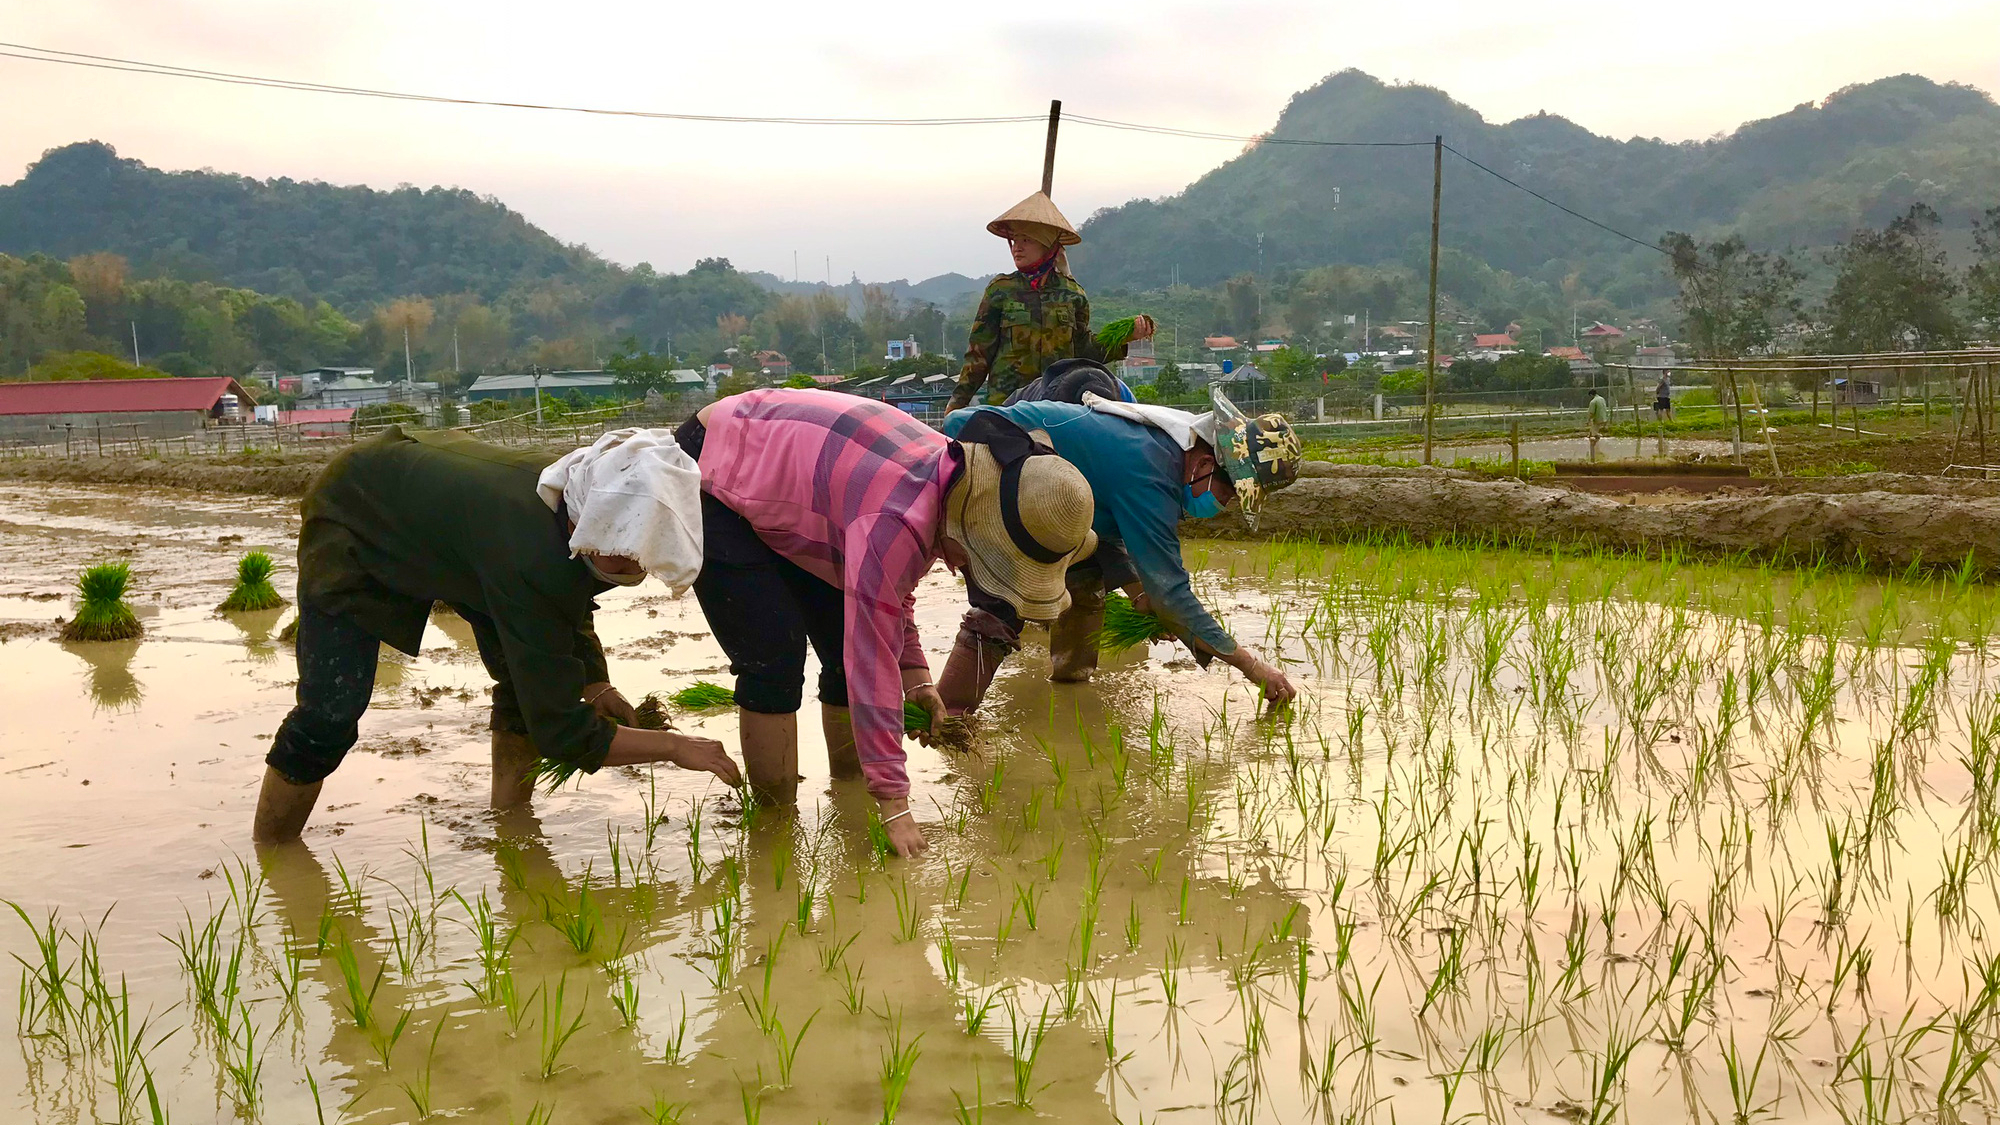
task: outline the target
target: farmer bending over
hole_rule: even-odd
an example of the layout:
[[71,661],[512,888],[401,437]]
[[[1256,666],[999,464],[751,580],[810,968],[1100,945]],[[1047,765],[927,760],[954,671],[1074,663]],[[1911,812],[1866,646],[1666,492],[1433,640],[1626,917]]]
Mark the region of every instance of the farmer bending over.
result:
[[915,587],[940,557],[972,586],[1026,620],[1053,620],[1066,605],[1063,574],[1069,563],[1094,551],[1091,492],[1080,472],[1003,417],[963,428],[957,441],[879,401],[819,390],[768,389],[732,396],[705,407],[677,432],[681,446],[699,458],[706,560],[694,590],[736,677],[742,751],[750,782],[766,800],[783,803],[796,799],[799,711],[808,644],[820,660],[818,694],[831,771],[837,777],[864,776],[897,854],[919,855],[927,846],[911,815],[903,736],[906,699],[930,713],[932,736],[944,715],[913,618]]
[[492,802],[501,807],[529,800],[538,756],[569,762],[588,772],[607,766],[667,761],[737,783],[738,769],[715,740],[633,727],[633,708],[607,681],[606,660],[593,628],[594,597],[614,586],[639,584],[649,572],[672,586],[692,582],[701,557],[697,469],[664,430],[618,430],[554,462],[546,454],[497,448],[455,431],[407,433],[394,427],[332,459],[304,499],[299,545],[298,701],[273,738],[255,818],[254,838],[265,843],[296,839],[311,815],[323,782],[357,740],[359,719],[369,705],[381,643],[416,656],[433,602],[447,603],[469,623],[494,686],[491,716]]
[[[984,415],[998,415],[1047,435],[1055,451],[1082,471],[1094,495],[1098,552],[1068,569],[1071,606],[1050,630],[1052,678],[1060,682],[1086,681],[1096,666],[1106,587],[1123,587],[1140,610],[1157,614],[1205,663],[1212,655],[1241,670],[1275,707],[1294,698],[1295,688],[1280,669],[1247,645],[1238,644],[1195,597],[1182,557],[1177,525],[1183,517],[1209,518],[1236,504],[1252,524],[1266,494],[1295,480],[1303,448],[1287,421],[1273,413],[1250,420],[1218,390],[1211,390],[1214,411],[1204,414],[1116,401],[1088,392],[1081,403],[1031,401],[954,413],[942,425],[952,435]],[[978,707],[1000,663],[1019,646],[1020,621],[1003,605],[975,593],[938,686],[947,708],[958,714]]]

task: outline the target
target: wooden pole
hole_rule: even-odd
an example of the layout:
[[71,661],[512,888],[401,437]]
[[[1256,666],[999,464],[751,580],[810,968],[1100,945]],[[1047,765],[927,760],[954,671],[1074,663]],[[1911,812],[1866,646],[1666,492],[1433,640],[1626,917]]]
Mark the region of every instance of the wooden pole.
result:
[[1519,442],[1520,436],[1520,425],[1519,418],[1510,420],[1510,443],[1513,475],[1517,478],[1521,477]]
[[1425,397],[1423,464],[1432,464],[1434,432],[1437,321],[1441,197],[1442,136],[1434,135],[1434,172],[1428,307],[1428,337]]
[[1053,173],[1061,111],[1061,100],[1052,100],[1049,114],[1041,188],[1042,194],[1052,196]]

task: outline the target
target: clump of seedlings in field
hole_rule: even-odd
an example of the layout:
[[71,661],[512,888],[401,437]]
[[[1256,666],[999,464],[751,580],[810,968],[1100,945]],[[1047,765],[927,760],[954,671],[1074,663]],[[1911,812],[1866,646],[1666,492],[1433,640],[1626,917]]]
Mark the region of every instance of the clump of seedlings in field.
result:
[[230,594],[218,607],[221,612],[263,611],[281,608],[287,603],[271,583],[274,564],[270,556],[262,550],[251,550],[238,561],[236,582]]
[[83,642],[127,640],[141,636],[144,629],[125,599],[132,579],[129,563],[122,561],[91,566],[82,572],[78,580],[79,603],[75,617],[63,625],[61,636],[64,641]]

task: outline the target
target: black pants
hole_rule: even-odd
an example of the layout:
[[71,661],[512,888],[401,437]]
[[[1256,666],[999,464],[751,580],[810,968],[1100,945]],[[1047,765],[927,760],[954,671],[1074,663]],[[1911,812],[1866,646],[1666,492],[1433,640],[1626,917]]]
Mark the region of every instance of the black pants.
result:
[[[730,662],[738,707],[755,713],[788,714],[799,711],[803,698],[805,657],[809,646],[819,659],[818,698],[825,705],[847,707],[848,689],[844,666],[844,592],[780,555],[761,539],[745,518],[705,492],[701,495],[705,562],[693,587],[704,614]],[[705,427],[692,416],[676,432],[676,443],[698,460],[705,438]]]
[[[295,705],[275,734],[266,762],[293,783],[303,785],[321,781],[335,770],[358,738],[358,724],[370,701],[382,642],[348,619],[302,606],[295,643],[299,675]],[[493,680],[492,729],[526,735],[527,730],[493,622],[485,615],[460,607],[454,607],[472,628],[482,659]]]

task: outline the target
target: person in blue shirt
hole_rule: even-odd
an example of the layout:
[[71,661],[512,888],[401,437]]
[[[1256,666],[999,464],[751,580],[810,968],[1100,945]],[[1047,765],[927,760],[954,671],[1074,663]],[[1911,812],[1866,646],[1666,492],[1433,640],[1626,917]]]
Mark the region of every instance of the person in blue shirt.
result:
[[[1275,664],[1233,638],[1195,596],[1182,557],[1177,525],[1184,516],[1211,517],[1235,505],[1251,520],[1266,494],[1295,480],[1301,451],[1297,436],[1279,415],[1248,419],[1217,391],[1212,414],[1199,415],[1088,396],[1084,404],[1056,401],[1022,401],[953,412],[940,427],[953,436],[980,410],[994,411],[1040,436],[1081,471],[1093,490],[1099,549],[1092,558],[1073,565],[1068,576],[1072,605],[1051,628],[1052,678],[1060,682],[1086,681],[1095,668],[1106,588],[1122,587],[1140,609],[1157,614],[1201,659],[1220,658],[1257,683],[1274,706],[1293,699],[1295,688]],[[1019,646],[1020,624],[1004,604],[987,605],[974,598],[937,686],[949,712],[976,710],[1002,660]]]

